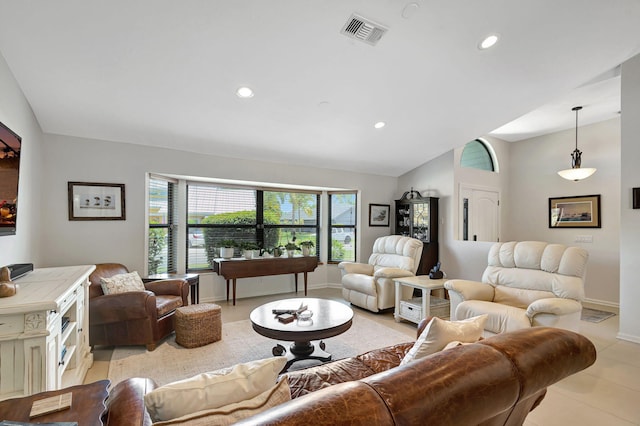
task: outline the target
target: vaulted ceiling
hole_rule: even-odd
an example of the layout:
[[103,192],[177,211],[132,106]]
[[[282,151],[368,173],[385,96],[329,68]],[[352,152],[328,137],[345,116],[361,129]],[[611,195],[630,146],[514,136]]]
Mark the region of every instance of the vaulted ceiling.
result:
[[[636,0],[464,0],[456,1],[336,0],[109,0],[0,0],[0,51],[27,98],[44,132],[178,149],[195,152],[396,176],[523,116],[518,126],[495,134],[510,141],[549,130],[551,118],[565,115],[552,129],[570,128],[576,119],[570,109],[574,101],[585,105],[580,124],[614,117],[619,109],[617,66],[640,51],[640,3]],[[340,33],[353,13],[387,30],[374,46]],[[491,49],[479,50],[478,44],[488,34],[499,34],[499,42]],[[241,85],[253,88],[254,97],[241,100],[235,92]],[[546,107],[547,114],[524,115]],[[611,106],[595,108],[606,98]],[[373,126],[381,120],[387,125],[379,130]]]

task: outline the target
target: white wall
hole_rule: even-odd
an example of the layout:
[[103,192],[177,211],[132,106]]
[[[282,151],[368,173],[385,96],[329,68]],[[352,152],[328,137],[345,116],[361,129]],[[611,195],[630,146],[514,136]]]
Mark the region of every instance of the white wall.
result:
[[[440,217],[446,224],[440,226],[440,260],[444,271],[451,277],[467,279],[479,279],[486,265],[488,251],[493,243],[483,242],[463,241],[457,239],[457,204],[459,185],[463,183],[484,187],[495,187],[501,192],[501,241],[538,240],[585,247],[590,253],[585,289],[587,300],[617,307],[619,300],[619,281],[620,195],[619,191],[620,173],[620,119],[615,119],[579,128],[579,147],[583,152],[583,165],[598,168],[597,173],[585,181],[577,182],[566,181],[557,175],[557,171],[570,166],[570,154],[575,144],[575,129],[512,143],[489,137],[483,138],[493,145],[499,164],[499,174],[458,167],[462,147],[431,161],[400,177],[398,182],[399,190],[413,186],[417,189],[429,188],[444,198],[444,208],[441,207]],[[548,229],[548,197],[601,194],[601,207],[602,229]],[[578,243],[574,241],[577,235],[593,235],[593,243]]]
[[39,242],[39,236],[43,224],[46,220],[46,211],[42,210],[40,183],[42,179],[42,133],[29,105],[7,65],[2,55],[0,55],[0,121],[22,138],[20,174],[19,179],[17,229],[15,236],[0,236],[0,266],[16,263],[30,263],[39,264],[41,260],[41,252]]
[[[43,185],[44,205],[48,206],[48,223],[56,225],[45,227],[41,241],[43,250],[43,263],[47,266],[81,264],[101,262],[118,262],[142,272],[146,263],[145,250],[145,176],[147,172],[216,178],[355,189],[360,190],[359,241],[359,257],[365,260],[369,258],[375,237],[391,233],[389,228],[368,227],[368,203],[386,204],[393,198],[396,188],[396,178],[263,162],[242,160],[127,144],[54,135],[46,135],[45,153],[47,160]],[[126,192],[126,221],[69,221],[67,215],[67,181],[124,183]],[[293,275],[238,280],[239,297],[290,291],[293,289]],[[202,300],[219,300],[225,297],[224,280],[214,274],[202,274],[200,282]],[[336,265],[321,265],[310,277],[310,285],[324,286],[328,283],[340,284],[340,275]]]
[[459,220],[461,214],[459,204],[460,194],[460,186],[462,185],[474,187],[478,189],[489,189],[498,190],[500,197],[500,224],[499,235],[501,241],[506,241],[510,239],[507,232],[508,231],[509,213],[508,204],[501,200],[509,200],[509,151],[511,144],[502,140],[489,136],[485,136],[480,138],[489,143],[493,151],[497,164],[493,165],[497,172],[492,172],[470,168],[460,166],[461,155],[464,149],[464,145],[454,150],[454,156],[453,163],[455,179],[454,188],[455,201],[453,204],[454,224],[454,239],[460,239]]
[[[583,152],[582,167],[597,167],[597,172],[588,179],[577,182],[565,180],[556,174],[559,169],[571,168],[570,155],[575,147],[575,128],[568,130],[513,143],[510,152],[510,196],[508,203],[510,210],[511,223],[509,234],[514,240],[537,240],[583,247],[589,252],[589,257],[585,287],[586,298],[590,301],[617,306],[619,302],[620,187],[620,119],[615,119],[580,127],[578,133],[578,147]],[[601,228],[548,228],[548,197],[601,194]],[[593,243],[579,243],[574,240],[579,235],[593,236]]]
[[[503,199],[508,198],[508,169],[502,165],[508,162],[509,143],[490,137],[483,137],[494,149],[501,170],[500,174],[463,168],[459,167],[460,157],[464,144],[458,149],[449,152],[399,177],[398,188],[400,194],[412,186],[424,195],[432,195],[440,197],[439,255],[443,270],[449,278],[480,279],[482,273],[486,267],[488,250],[493,243],[458,240],[457,235],[458,208],[457,203],[460,183],[470,184],[487,188],[495,188],[499,190]],[[502,222],[507,224],[504,208],[502,208]],[[502,236],[506,231],[501,231]],[[501,229],[505,228],[504,224]]]
[[637,305],[640,300],[640,210],[632,209],[632,197],[631,192],[633,187],[640,187],[640,168],[638,164],[640,156],[640,54],[622,64],[622,116],[621,181],[620,187],[621,193],[620,209],[621,207],[620,226],[623,231],[620,238],[620,328],[618,337],[640,343],[640,310]]
[[439,217],[438,238],[439,258],[442,270],[449,276],[455,275],[456,267],[455,257],[450,248],[453,234],[453,223],[452,208],[454,189],[453,162],[453,151],[450,151],[426,163],[399,177],[397,190],[395,199],[399,199],[401,195],[412,187],[424,196],[439,197]]

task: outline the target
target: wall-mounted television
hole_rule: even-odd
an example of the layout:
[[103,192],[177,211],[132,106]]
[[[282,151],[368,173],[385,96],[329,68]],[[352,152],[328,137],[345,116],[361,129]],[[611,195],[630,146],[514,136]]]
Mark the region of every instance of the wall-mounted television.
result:
[[12,131],[0,121],[0,236],[16,234],[16,229],[18,190],[18,186],[21,150],[21,137]]

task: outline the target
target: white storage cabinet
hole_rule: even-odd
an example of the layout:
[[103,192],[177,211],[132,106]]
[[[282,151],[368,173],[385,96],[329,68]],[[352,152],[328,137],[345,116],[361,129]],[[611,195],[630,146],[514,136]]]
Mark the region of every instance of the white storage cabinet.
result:
[[81,266],[46,268],[36,269],[15,281],[19,286],[16,295],[0,299],[0,400],[30,395],[39,392],[58,389],[82,383],[87,371],[93,363],[93,356],[90,350],[88,334],[88,296],[89,276],[95,268],[94,264]]

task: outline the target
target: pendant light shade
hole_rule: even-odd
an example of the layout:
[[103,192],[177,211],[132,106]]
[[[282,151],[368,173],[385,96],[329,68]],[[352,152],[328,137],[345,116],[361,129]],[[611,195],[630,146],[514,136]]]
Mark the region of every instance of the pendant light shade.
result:
[[576,112],[575,149],[571,154],[572,162],[572,168],[558,171],[558,174],[563,178],[569,180],[577,181],[588,178],[596,172],[596,168],[581,168],[581,158],[582,152],[578,148],[578,111],[582,109],[582,106],[577,106],[571,109]]

